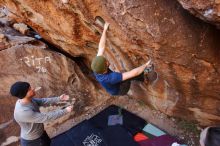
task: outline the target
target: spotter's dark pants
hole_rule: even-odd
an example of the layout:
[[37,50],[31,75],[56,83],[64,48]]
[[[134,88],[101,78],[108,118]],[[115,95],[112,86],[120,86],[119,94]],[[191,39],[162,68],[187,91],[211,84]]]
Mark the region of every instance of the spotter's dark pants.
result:
[[37,139],[33,140],[26,140],[21,138],[21,141],[20,139],[21,143],[21,146],[50,146],[51,141],[49,137],[46,132],[45,130],[44,133],[41,135],[42,136]]

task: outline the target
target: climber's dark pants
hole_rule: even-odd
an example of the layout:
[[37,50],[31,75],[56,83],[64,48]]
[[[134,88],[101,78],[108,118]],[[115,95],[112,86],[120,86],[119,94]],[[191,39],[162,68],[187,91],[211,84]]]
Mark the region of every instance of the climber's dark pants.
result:
[[126,80],[122,82],[121,81],[119,92],[118,96],[119,95],[126,95],[127,94],[129,90],[131,85],[131,81],[139,81],[144,82],[144,73],[143,73],[139,75],[130,79]]

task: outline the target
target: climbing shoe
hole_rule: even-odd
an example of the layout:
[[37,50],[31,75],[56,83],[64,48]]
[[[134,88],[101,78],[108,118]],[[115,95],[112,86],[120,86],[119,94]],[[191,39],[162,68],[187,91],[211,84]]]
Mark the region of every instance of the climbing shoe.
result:
[[153,71],[154,69],[154,65],[152,63],[150,67],[146,67],[144,71],[144,73],[149,73]]

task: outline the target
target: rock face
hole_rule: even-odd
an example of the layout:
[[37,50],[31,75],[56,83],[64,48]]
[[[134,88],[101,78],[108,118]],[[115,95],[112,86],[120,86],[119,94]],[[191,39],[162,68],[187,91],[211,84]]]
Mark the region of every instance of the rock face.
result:
[[57,0],[33,2],[32,0],[10,0],[1,2],[11,10],[11,16],[27,24],[37,31],[43,38],[57,46],[61,49],[75,57],[81,56],[88,67],[92,58],[96,55],[98,43],[102,29],[95,21],[95,18],[102,17],[111,24],[108,33],[107,47],[105,55],[111,63],[113,68],[119,70],[129,70],[142,64],[147,61],[150,56],[153,60],[159,77],[155,82],[146,86],[135,83],[131,91],[133,97],[141,99],[147,104],[169,115],[196,121],[203,125],[212,125],[220,122],[220,111],[219,107],[220,103],[220,73],[220,62],[219,58],[220,52],[219,48],[220,44],[220,32],[212,26],[203,22],[188,14],[177,1],[171,0],[137,0],[131,0],[127,1],[123,0],[73,0],[66,3]]
[[220,1],[218,0],[178,0],[185,9],[186,9],[196,16],[202,19],[215,25],[219,28],[220,28]]
[[[59,53],[55,52],[50,49],[42,42],[30,37],[24,36],[8,26],[0,18],[0,34],[6,38],[5,40],[1,41],[1,46],[5,46],[0,52],[0,67],[1,65],[0,78],[1,82],[0,87],[1,94],[0,95],[0,111],[2,112],[0,115],[0,144],[14,142],[18,141],[19,132],[20,130],[18,125],[13,122],[13,112],[15,103],[17,99],[9,95],[10,86],[17,81],[26,81],[30,83],[33,88],[41,86],[42,90],[38,91],[36,96],[41,97],[59,96],[64,93],[69,94],[71,98],[75,98],[76,100],[74,108],[74,112],[64,117],[46,124],[46,126],[52,136],[55,136],[58,127],[57,124],[62,124],[68,119],[78,117],[85,113],[93,107],[97,107],[110,97],[101,92],[96,92],[98,89],[90,79],[83,74],[79,66],[74,61]],[[55,106],[51,106],[43,108],[45,112],[65,106],[68,103],[60,103]],[[8,141],[5,139],[9,138]]]

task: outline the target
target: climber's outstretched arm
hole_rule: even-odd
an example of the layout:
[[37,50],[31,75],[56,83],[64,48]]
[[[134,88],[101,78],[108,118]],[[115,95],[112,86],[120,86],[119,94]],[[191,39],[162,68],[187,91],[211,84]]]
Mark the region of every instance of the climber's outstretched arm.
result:
[[104,29],[99,43],[97,56],[102,56],[104,53],[106,41],[106,32],[109,26],[109,24],[107,21],[104,26]]
[[130,71],[126,72],[122,74],[122,80],[125,81],[125,80],[130,79],[139,75],[143,72],[145,68],[151,65],[151,60],[149,60],[149,61],[141,66],[138,67]]

